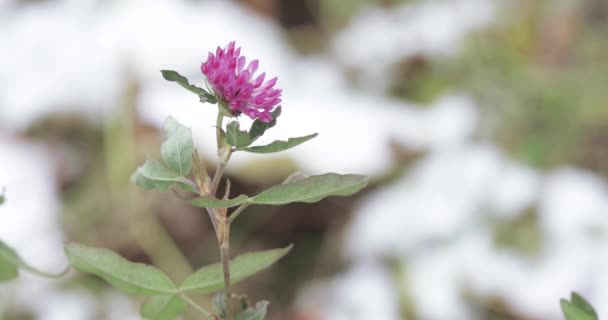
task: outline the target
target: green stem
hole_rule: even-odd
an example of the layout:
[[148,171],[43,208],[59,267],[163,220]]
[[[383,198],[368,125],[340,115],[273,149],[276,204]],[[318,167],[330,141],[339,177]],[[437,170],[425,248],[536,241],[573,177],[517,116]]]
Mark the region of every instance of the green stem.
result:
[[[225,288],[224,292],[225,296],[226,312],[226,320],[232,320],[233,316],[231,306],[230,276],[229,261],[230,263],[229,248],[229,243],[230,242],[226,241],[220,245],[221,261],[223,268],[223,273]],[[226,225],[229,227],[229,224]]]
[[244,202],[246,203],[241,204],[230,216],[228,219],[228,222],[231,223],[251,204],[248,202]]
[[207,317],[209,318],[213,315],[212,314],[201,306],[199,305],[187,296],[185,293],[181,292],[179,294],[180,298],[181,297],[190,305],[198,311],[203,314]]
[[221,132],[223,125],[223,120],[224,116],[220,113],[222,112],[218,110],[218,113],[216,121],[216,137],[218,152],[222,146],[221,136]]
[[227,163],[227,160],[220,158],[218,162],[218,166],[215,173],[210,189],[211,195],[215,195]]

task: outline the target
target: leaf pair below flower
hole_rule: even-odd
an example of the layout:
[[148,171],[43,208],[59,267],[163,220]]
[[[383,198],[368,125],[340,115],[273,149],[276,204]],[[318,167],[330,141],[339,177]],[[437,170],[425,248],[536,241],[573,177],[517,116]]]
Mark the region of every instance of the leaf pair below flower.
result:
[[[66,254],[72,267],[82,272],[89,273],[99,276],[115,287],[128,294],[145,296],[149,297],[143,305],[141,312],[147,319],[156,320],[172,320],[185,310],[185,303],[179,294],[186,293],[195,293],[204,294],[223,290],[224,284],[222,266],[218,263],[203,267],[188,277],[178,286],[174,283],[160,270],[152,266],[128,261],[112,251],[106,249],[89,247],[77,244],[70,244],[65,247]],[[285,248],[245,254],[237,257],[230,262],[231,280],[235,284],[269,267],[290,251],[291,245]]]

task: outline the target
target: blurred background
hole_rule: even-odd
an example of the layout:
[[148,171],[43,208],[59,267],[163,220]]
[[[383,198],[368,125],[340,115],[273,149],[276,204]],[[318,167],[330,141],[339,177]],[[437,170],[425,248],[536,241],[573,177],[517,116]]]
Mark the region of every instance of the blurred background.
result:
[[[283,115],[264,139],[275,140],[319,131],[320,136],[296,149],[273,155],[235,154],[227,171],[235,193],[254,194],[298,170],[313,174],[329,171],[370,175],[371,185],[355,197],[327,199],[317,204],[295,204],[282,207],[253,207],[240,217],[232,236],[234,254],[295,244],[293,251],[275,266],[236,288],[254,301],[269,299],[271,320],[359,320],[560,319],[559,299],[575,289],[596,306],[601,318],[608,316],[608,29],[608,2],[604,0],[236,0],[0,0],[0,187],[6,187],[6,202],[0,209],[0,239],[14,247],[27,262],[48,271],[60,271],[66,264],[62,243],[72,241],[109,248],[131,260],[154,264],[178,280],[198,267],[219,260],[216,245],[205,212],[184,204],[172,195],[140,191],[129,183],[129,176],[148,155],[157,157],[162,139],[158,127],[169,114],[192,128],[198,149],[211,164],[214,157],[214,106],[200,104],[195,96],[161,77],[160,69],[175,69],[200,86],[205,82],[199,68],[208,52],[234,39],[249,59],[260,58],[260,69],[279,77],[278,87],[284,88]],[[62,280],[46,280],[25,273],[16,281],[0,286],[0,320],[137,319],[140,301],[117,292],[98,279],[74,272]],[[199,303],[210,305],[210,297],[201,297]]]

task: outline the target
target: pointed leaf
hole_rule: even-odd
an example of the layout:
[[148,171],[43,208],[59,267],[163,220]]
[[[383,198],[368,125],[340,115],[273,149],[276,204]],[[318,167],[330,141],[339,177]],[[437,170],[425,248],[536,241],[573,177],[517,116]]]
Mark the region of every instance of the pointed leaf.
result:
[[140,167],[137,170],[131,177],[132,182],[141,187],[147,190],[156,189],[163,192],[168,190],[174,183],[183,183],[187,184],[187,180],[169,169],[159,162],[150,158]]
[[283,151],[292,148],[301,144],[316,137],[319,134],[316,133],[302,137],[290,138],[286,141],[282,140],[277,140],[267,145],[261,146],[255,146],[241,149],[244,151],[255,153],[273,153]]
[[566,320],[597,320],[597,318],[592,315],[588,314],[583,310],[579,308],[573,304],[564,299],[560,300],[560,304]]
[[196,198],[191,200],[191,204],[198,207],[213,208],[227,208],[237,206],[245,202],[249,199],[246,195],[241,195],[236,198],[225,200],[209,196],[204,196]]
[[161,155],[167,167],[180,176],[185,176],[189,174],[192,167],[193,143],[191,129],[181,125],[174,118],[170,117],[165,121],[164,128],[166,139],[161,148]]
[[598,319],[598,317],[597,313],[591,304],[590,304],[581,296],[577,293],[572,291],[571,296],[571,303],[588,314],[589,315],[591,315],[594,319]]
[[238,315],[233,319],[237,320],[264,320],[266,317],[268,302],[266,301],[262,301],[257,303],[255,308],[250,308]]
[[226,142],[230,145],[235,147],[238,149],[246,147],[252,143],[251,139],[248,133],[245,131],[240,130],[240,124],[236,121],[232,121],[227,125],[226,132]]
[[188,79],[177,72],[172,70],[161,70],[164,79],[170,81],[176,82],[188,90],[200,96],[202,102],[208,102],[213,103],[218,102],[214,95],[211,94],[205,90],[194,85],[190,84]]
[[308,203],[317,202],[328,196],[349,196],[363,189],[367,184],[368,178],[364,176],[351,174],[347,175],[343,175],[332,173],[322,175],[309,177],[289,183],[274,186],[266,190],[254,197],[250,199],[250,202],[260,204],[279,205],[296,202],[303,202]]
[[275,110],[271,112],[273,120],[267,123],[263,122],[258,119],[255,120],[250,128],[249,133],[248,133],[251,139],[251,143],[255,141],[265,133],[265,131],[271,128],[276,125],[277,119],[280,115],[282,110],[280,105]]
[[64,248],[70,264],[77,270],[81,272],[94,274],[102,278],[108,282],[113,286],[129,294],[136,295],[153,295],[161,293],[176,293],[176,288],[172,281],[161,271],[152,266],[128,261],[112,251],[106,249],[89,247],[77,244],[69,244]]
[[18,263],[17,263],[20,259],[14,250],[4,243],[5,242],[0,241],[0,283],[9,281],[17,278],[19,273],[18,268]]
[[155,295],[147,298],[141,308],[141,314],[145,319],[154,320],[172,320],[174,319],[185,311],[186,305],[185,301],[180,297],[174,294],[163,294],[159,295]]
[[[291,245],[285,248],[253,253],[248,253],[237,257],[230,262],[231,282],[235,284],[269,267],[285,255],[292,249]],[[222,268],[220,263],[216,264],[205,266],[186,278],[180,287],[180,290],[188,292],[209,293],[224,289],[224,284]]]

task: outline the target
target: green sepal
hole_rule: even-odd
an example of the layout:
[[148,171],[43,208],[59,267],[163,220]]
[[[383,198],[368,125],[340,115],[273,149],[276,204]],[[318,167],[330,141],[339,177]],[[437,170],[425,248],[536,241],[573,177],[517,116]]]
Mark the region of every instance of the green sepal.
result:
[[260,137],[269,129],[275,126],[277,122],[277,118],[281,115],[282,110],[280,105],[276,108],[271,113],[273,120],[267,123],[257,119],[253,122],[248,133],[250,137],[252,142],[254,142]]
[[250,145],[252,141],[249,135],[246,131],[240,130],[240,125],[238,121],[232,121],[227,125],[226,132],[226,143],[238,149],[244,148]]

